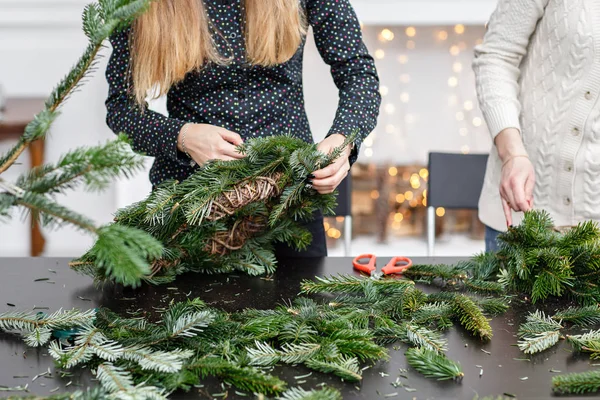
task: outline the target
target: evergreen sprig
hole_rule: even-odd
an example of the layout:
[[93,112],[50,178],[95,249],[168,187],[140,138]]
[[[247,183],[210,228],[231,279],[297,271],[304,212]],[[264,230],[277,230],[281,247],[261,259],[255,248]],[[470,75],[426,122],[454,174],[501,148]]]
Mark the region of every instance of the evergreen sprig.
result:
[[486,340],[491,339],[493,335],[492,330],[488,320],[475,302],[470,297],[460,294],[454,298],[452,306],[455,314],[463,327],[474,335],[478,335],[481,339]]
[[591,370],[580,373],[574,373],[554,376],[552,379],[552,388],[555,393],[560,394],[579,394],[596,392],[600,390],[600,370]]
[[441,380],[455,380],[460,381],[464,375],[461,368],[460,364],[447,358],[446,356],[435,351],[423,348],[414,347],[407,350],[406,354],[406,358],[410,366],[422,374],[426,377]]
[[597,304],[584,307],[570,307],[564,310],[558,312],[554,315],[552,317],[553,320],[565,322],[569,322],[575,325],[582,326],[587,326],[594,325],[600,323],[600,308]]

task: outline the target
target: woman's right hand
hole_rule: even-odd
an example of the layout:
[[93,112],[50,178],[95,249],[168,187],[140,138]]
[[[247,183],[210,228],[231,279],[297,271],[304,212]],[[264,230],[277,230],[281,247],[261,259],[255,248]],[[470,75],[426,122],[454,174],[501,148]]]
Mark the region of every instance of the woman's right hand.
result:
[[533,207],[533,192],[535,184],[535,173],[534,168],[525,151],[519,131],[513,128],[509,128],[502,131],[496,138],[495,143],[501,160],[503,164],[500,186],[500,192],[504,213],[506,218],[507,226],[512,226],[512,214],[511,210],[518,212],[523,212],[530,211]]
[[183,134],[185,131],[185,149],[190,156],[197,164],[201,166],[211,160],[232,160],[244,158],[245,156],[236,151],[236,146],[240,145],[244,142],[239,134],[229,131],[223,128],[207,124],[190,124],[185,125],[179,134],[177,142],[177,146],[180,151],[184,151],[182,144]]

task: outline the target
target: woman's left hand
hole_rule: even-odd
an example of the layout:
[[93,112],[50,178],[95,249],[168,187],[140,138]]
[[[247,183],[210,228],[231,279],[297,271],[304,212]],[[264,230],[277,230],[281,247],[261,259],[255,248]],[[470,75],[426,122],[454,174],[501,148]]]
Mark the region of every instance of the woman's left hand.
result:
[[[321,194],[325,194],[332,193],[347,175],[350,169],[349,157],[351,149],[351,144],[346,148],[341,156],[328,166],[309,175],[308,183],[311,184],[316,191]],[[319,143],[317,149],[325,154],[329,154],[336,148],[342,145],[346,138],[340,134],[334,134],[329,136]]]

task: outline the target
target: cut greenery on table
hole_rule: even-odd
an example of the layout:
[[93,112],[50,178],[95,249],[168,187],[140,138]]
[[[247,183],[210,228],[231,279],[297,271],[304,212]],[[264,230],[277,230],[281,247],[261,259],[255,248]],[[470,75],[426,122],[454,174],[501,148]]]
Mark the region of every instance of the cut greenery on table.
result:
[[[61,368],[68,369],[85,366],[93,371],[107,395],[113,398],[163,398],[175,390],[191,390],[209,376],[218,377],[229,389],[248,393],[260,393],[285,399],[302,398],[329,399],[338,397],[336,389],[324,388],[308,397],[293,397],[291,393],[302,393],[297,389],[288,389],[289,384],[274,375],[273,365],[303,365],[312,370],[335,375],[347,382],[361,382],[363,365],[387,359],[389,350],[385,346],[400,342],[408,344],[406,358],[409,365],[425,376],[440,380],[461,381],[463,374],[460,364],[446,357],[446,341],[440,333],[457,321],[479,337],[487,327],[469,326],[462,317],[465,302],[478,319],[485,321],[484,310],[491,300],[459,294],[444,297],[438,294],[426,294],[414,286],[414,281],[398,279],[375,279],[349,276],[337,276],[301,282],[304,295],[271,311],[250,309],[234,313],[228,313],[208,307],[198,299],[170,305],[158,321],[150,321],[145,318],[123,318],[106,309],[82,311],[73,310],[44,314],[13,312],[0,314],[0,329],[9,332],[19,332],[29,346],[47,346],[49,353]],[[501,299],[495,299],[493,310],[506,309]],[[66,330],[73,336],[66,338],[63,334]]]

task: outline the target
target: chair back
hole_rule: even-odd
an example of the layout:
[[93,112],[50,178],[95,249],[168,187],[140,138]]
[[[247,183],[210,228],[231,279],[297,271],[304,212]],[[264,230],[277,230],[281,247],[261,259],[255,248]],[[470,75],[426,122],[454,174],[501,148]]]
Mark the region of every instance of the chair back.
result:
[[427,203],[429,207],[442,207],[450,209],[478,209],[478,203],[483,185],[488,155],[484,154],[456,154],[431,152],[429,156],[429,173]]

